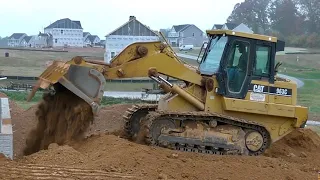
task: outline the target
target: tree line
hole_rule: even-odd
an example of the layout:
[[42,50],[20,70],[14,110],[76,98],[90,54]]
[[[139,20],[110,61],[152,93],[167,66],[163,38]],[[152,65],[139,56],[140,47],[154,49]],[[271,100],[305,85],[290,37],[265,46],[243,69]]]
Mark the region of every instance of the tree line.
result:
[[228,17],[227,22],[232,23],[243,23],[250,27],[255,33],[277,36],[280,39],[285,40],[287,45],[302,47],[320,47],[320,0],[245,0],[244,2],[236,4],[230,16]]

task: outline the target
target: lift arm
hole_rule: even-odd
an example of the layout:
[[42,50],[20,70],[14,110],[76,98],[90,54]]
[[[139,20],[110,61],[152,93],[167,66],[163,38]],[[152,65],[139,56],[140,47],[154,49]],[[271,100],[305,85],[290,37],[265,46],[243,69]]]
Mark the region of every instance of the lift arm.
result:
[[160,74],[180,80],[193,84],[201,85],[201,74],[197,73],[197,69],[179,60],[172,50],[164,44],[159,41],[154,42],[142,42],[134,43],[128,46],[118,55],[111,60],[109,64],[104,63],[100,61],[94,61],[86,60],[78,56],[66,62],[60,61],[55,61],[40,75],[39,80],[27,99],[29,100],[33,97],[38,88],[46,89],[51,86],[59,83],[89,103],[93,108],[97,110],[103,95],[104,89],[106,82],[105,80],[141,77],[149,77],[157,81],[164,88],[170,88],[171,85],[164,81],[165,80],[158,75]]

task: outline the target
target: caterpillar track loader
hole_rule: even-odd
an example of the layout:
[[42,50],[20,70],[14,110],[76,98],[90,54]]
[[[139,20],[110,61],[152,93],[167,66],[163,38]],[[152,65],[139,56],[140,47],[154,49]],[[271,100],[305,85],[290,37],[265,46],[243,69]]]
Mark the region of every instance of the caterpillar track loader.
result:
[[[160,42],[137,42],[128,46],[107,64],[100,61],[86,60],[80,57],[75,57],[69,61],[55,61],[40,75],[38,83],[30,94],[29,99],[33,97],[38,88],[55,90],[56,85],[63,86],[91,105],[93,113],[98,113],[105,86],[108,86],[106,80],[127,78],[148,77],[157,82],[165,94],[161,98],[157,104],[137,104],[128,109],[124,117],[126,122],[125,131],[132,140],[142,135],[144,142],[149,145],[169,148],[177,150],[212,154],[255,155],[260,155],[274,143],[295,129],[303,127],[307,120],[308,108],[297,105],[297,85],[289,80],[277,77],[276,73],[280,64],[275,64],[275,58],[276,52],[284,50],[284,42],[280,41],[275,37],[237,32],[226,30],[209,30],[207,33],[209,40],[197,67],[185,63],[178,58],[170,46]],[[170,83],[165,77],[176,79],[185,84],[181,85]]]

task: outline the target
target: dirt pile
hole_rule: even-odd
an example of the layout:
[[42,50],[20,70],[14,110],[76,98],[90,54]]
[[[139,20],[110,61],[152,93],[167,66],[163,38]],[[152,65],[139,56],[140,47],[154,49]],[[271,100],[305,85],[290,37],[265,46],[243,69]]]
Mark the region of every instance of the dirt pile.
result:
[[[60,109],[52,113],[57,121],[52,118],[44,118],[35,106],[26,111],[16,109],[15,105],[11,105],[15,132],[14,133],[14,144],[15,152],[25,147],[23,138],[36,126],[38,121],[45,122],[48,131],[43,132],[48,138],[38,140],[46,140],[47,150],[41,150],[35,153],[5,164],[0,159],[0,178],[12,179],[12,175],[19,179],[30,178],[36,179],[36,174],[40,174],[44,178],[53,176],[59,178],[66,177],[78,179],[102,178],[113,179],[120,178],[129,179],[134,176],[134,179],[246,179],[317,179],[317,173],[320,169],[320,137],[310,129],[296,130],[281,140],[272,145],[271,149],[267,151],[264,156],[254,157],[223,156],[199,154],[175,151],[136,144],[113,135],[104,135],[103,133],[116,132],[123,128],[124,123],[122,117],[127,108],[132,105],[115,105],[102,108],[99,115],[87,128],[87,135],[98,134],[85,139],[59,146],[57,141],[61,139],[68,139],[70,134],[65,134],[52,130],[59,125],[64,128],[71,127],[68,132],[78,125],[72,121],[75,117],[66,116],[72,109],[66,105],[65,98],[71,101],[73,97],[65,97],[58,99],[51,97],[51,101],[46,101],[44,105]],[[64,105],[60,107],[55,106],[58,101]],[[54,138],[61,133],[63,138]],[[37,111],[38,117],[34,116]],[[45,107],[41,112],[45,112]],[[81,117],[81,112],[77,115]],[[61,123],[61,119],[66,120]]]
[[55,143],[53,143],[49,145],[47,150],[42,150],[34,154],[29,155],[27,158],[29,160],[28,163],[38,164],[42,164],[44,165],[48,164],[49,161],[50,163],[51,164],[58,164],[66,166],[79,165],[87,162],[88,161],[86,157],[79,152],[77,151],[73,148],[67,145],[60,146]]
[[89,105],[83,100],[79,98],[68,90],[63,87],[59,87],[60,89],[53,95],[45,94],[42,101],[38,106],[36,113],[37,120],[37,124],[36,128],[31,131],[28,136],[26,140],[26,147],[24,150],[24,155],[29,155],[43,149],[47,149],[50,143],[56,143],[61,145],[80,138],[83,137],[84,133],[87,129],[90,123],[94,120],[93,114]]
[[[316,135],[308,130],[300,130],[289,135],[285,140],[277,142],[271,149],[269,153],[273,157],[259,156],[261,157],[229,156],[209,155],[175,151],[131,143],[126,140],[113,135],[97,135],[72,145],[73,148],[64,146],[51,150],[42,151],[26,157],[19,162],[24,163],[30,163],[43,165],[48,164],[61,165],[69,164],[74,167],[81,168],[98,169],[107,172],[113,172],[129,174],[136,173],[144,179],[153,179],[166,177],[169,179],[210,179],[213,177],[216,179],[309,179],[315,179],[320,168],[320,157],[319,148],[313,145],[320,143],[319,139],[312,142],[306,139],[299,139],[299,144],[292,144],[297,138],[298,133],[301,137],[310,135]],[[292,150],[303,151],[306,156],[289,156]],[[283,154],[283,149],[277,149],[285,142],[289,142],[288,146]]]

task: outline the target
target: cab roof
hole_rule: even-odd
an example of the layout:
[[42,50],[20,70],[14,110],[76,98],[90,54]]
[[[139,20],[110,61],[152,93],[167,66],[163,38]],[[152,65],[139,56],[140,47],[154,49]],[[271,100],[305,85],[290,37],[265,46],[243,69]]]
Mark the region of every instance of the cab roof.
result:
[[235,36],[254,39],[265,41],[271,42],[275,42],[276,43],[278,39],[275,37],[263,35],[258,34],[254,34],[242,32],[240,32],[229,30],[208,30],[205,32],[209,35],[220,35],[225,34],[229,36]]

